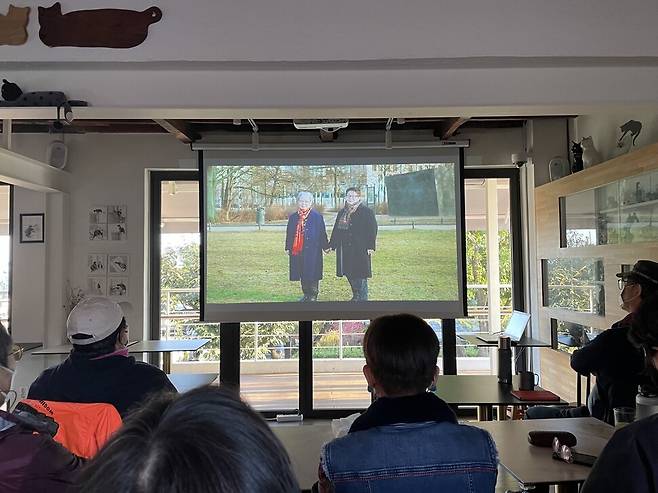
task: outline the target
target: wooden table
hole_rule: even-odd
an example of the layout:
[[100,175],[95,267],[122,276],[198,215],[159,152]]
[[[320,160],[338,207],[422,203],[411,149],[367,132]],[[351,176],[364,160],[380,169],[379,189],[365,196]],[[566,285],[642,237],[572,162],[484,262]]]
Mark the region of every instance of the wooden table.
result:
[[[169,374],[171,371],[171,352],[188,351],[196,351],[210,342],[210,339],[182,339],[178,340],[157,340],[133,341],[128,344],[128,353],[163,353],[163,371]],[[55,346],[32,352],[35,355],[56,355],[69,354],[72,348],[70,344]]]
[[[310,490],[312,486],[318,479],[318,469],[320,458],[320,452],[323,445],[334,439],[330,420],[311,420],[300,423],[270,423],[271,429],[284,446],[291,460],[292,466],[300,487],[303,491]],[[504,468],[499,467],[495,493],[518,489],[518,482]]]
[[[544,347],[551,347],[551,343],[528,337],[522,336],[518,342],[511,342],[513,353],[514,370],[518,372],[527,370],[527,363],[526,356],[520,357],[520,352],[527,348]],[[497,348],[498,342],[492,343],[480,340],[477,334],[466,334],[462,333],[456,335],[469,344],[479,347]],[[481,336],[488,338],[496,338],[490,334],[484,333]]]
[[163,371],[168,374],[171,373],[171,352],[197,351],[210,342],[210,339],[182,339],[178,340],[150,340],[140,341],[129,347],[129,353],[162,353],[163,357]]
[[[512,390],[518,389],[519,381],[519,376],[513,375],[513,385],[500,384],[496,375],[438,375],[436,383],[436,394],[448,404],[454,406],[478,406],[478,420],[483,421],[491,421],[494,406],[499,406],[499,419],[504,419],[502,408],[506,406],[533,405],[567,405],[568,403],[562,400],[556,401],[521,401],[511,394]],[[535,390],[544,390],[537,386]]]
[[175,386],[179,393],[183,393],[193,389],[211,384],[218,378],[218,374],[196,373],[177,373],[173,374],[169,374],[168,377],[172,384]]
[[472,424],[488,431],[492,436],[496,444],[501,465],[526,489],[533,489],[537,492],[548,491],[549,485],[558,485],[560,492],[577,491],[578,485],[584,482],[591,471],[590,467],[566,463],[552,458],[552,449],[530,445],[527,440],[528,432],[533,430],[556,431],[568,431],[574,434],[578,441],[575,450],[589,454],[598,456],[616,429],[611,426],[594,418],[578,418],[523,420],[500,422],[481,422]]
[[310,490],[312,486],[318,479],[318,469],[320,458],[320,452],[323,445],[334,438],[331,427],[331,420],[313,420],[300,423],[270,423],[271,429],[284,446],[291,460],[292,466],[301,490]]

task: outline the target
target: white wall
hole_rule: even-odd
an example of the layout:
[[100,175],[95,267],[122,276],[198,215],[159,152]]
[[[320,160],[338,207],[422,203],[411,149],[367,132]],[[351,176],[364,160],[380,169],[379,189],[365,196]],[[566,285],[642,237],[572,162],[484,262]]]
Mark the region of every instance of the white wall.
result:
[[[28,42],[22,46],[0,46],[4,77],[18,82],[26,90],[63,90],[73,99],[84,99],[96,107],[201,108],[235,109],[243,119],[248,110],[267,108],[294,110],[311,107],[317,112],[309,117],[325,116],[320,110],[347,108],[402,108],[397,116],[414,116],[430,108],[443,108],[438,116],[460,116],[470,108],[501,106],[512,112],[519,105],[601,104],[613,102],[658,103],[658,55],[657,12],[655,0],[627,0],[621,13],[619,0],[525,0],[465,0],[457,2],[378,0],[337,0],[331,3],[303,0],[181,1],[159,0],[164,18],[152,27],[145,43],[132,49],[46,47],[38,37],[37,9],[31,13]],[[146,8],[153,4],[152,0],[63,0],[63,11],[97,7]],[[0,11],[5,11],[8,1],[0,3]]]
[[[86,256],[90,253],[125,253],[130,255],[129,301],[133,308],[127,315],[133,338],[141,337],[144,323],[146,262],[144,249],[146,236],[145,227],[146,177],[145,168],[195,167],[195,154],[171,135],[127,135],[89,134],[66,137],[69,150],[70,194],[43,194],[17,189],[15,212],[46,212],[47,237],[44,245],[15,245],[13,277],[14,282],[12,323],[15,339],[22,341],[40,341],[45,338],[48,344],[60,344],[64,336],[63,292],[67,280],[75,287],[84,287],[86,283]],[[510,152],[517,152],[522,144],[523,129],[471,130],[458,137],[472,139],[472,148],[466,151],[466,164],[483,165],[508,164]],[[88,211],[91,206],[108,204],[127,205],[127,242],[89,242],[88,237]],[[14,150],[36,159],[41,159],[52,136],[17,134],[14,138]]]
[[[28,43],[21,47],[0,47],[0,59],[8,61],[209,61],[296,61],[429,59],[471,57],[575,57],[658,56],[658,36],[655,29],[658,19],[655,0],[626,0],[621,11],[619,0],[554,0],[550,2],[543,0],[464,0],[457,2],[426,0],[361,0],[336,0],[330,3],[304,0],[242,0],[238,2],[223,0],[195,0],[191,2],[176,0],[61,0],[62,11],[114,7],[141,10],[157,4],[164,13],[162,20],[150,28],[150,34],[145,43],[131,50],[48,48],[38,38],[39,24],[35,2],[30,16]],[[0,2],[0,11],[5,12],[10,1]]]
[[621,135],[620,126],[630,120],[640,121],[643,127],[636,141],[635,149],[658,142],[658,110],[630,110],[611,113],[602,113],[590,115],[581,115],[576,120],[575,126],[576,134],[575,138],[580,139],[591,135],[595,146],[605,161],[616,156],[616,143]]
[[[12,299],[11,306],[12,332],[15,340],[19,342],[40,342],[44,340],[45,333],[46,295],[46,250],[49,239],[46,233],[46,243],[20,244],[19,239],[21,213],[37,213],[46,212],[46,193],[36,192],[16,187],[14,191],[14,222],[12,272]],[[46,214],[46,224],[50,217]]]
[[532,153],[534,166],[535,186],[541,185],[550,181],[548,164],[553,157],[561,157],[568,161],[568,155],[569,149],[567,139],[567,119],[563,118],[556,118],[554,119],[537,119],[533,120],[533,146]]
[[[87,277],[85,270],[88,253],[125,253],[130,255],[129,301],[133,308],[126,314],[134,337],[140,339],[143,329],[144,293],[144,238],[145,168],[178,168],[181,158],[193,162],[194,155],[190,149],[169,135],[138,136],[134,135],[86,135],[67,137],[69,160],[67,168],[71,173],[71,194],[67,197],[63,194],[38,194],[17,189],[16,212],[40,206],[46,213],[48,232],[45,245],[25,245],[15,248],[12,318],[13,332],[16,339],[41,341],[46,331],[48,344],[61,343],[64,332],[63,292],[68,279],[73,287],[85,287]],[[127,205],[127,242],[89,242],[88,237],[88,210],[91,205]],[[36,158],[41,158],[52,136],[17,134],[14,139],[14,150]],[[61,250],[55,241],[58,234],[62,234],[64,245]]]

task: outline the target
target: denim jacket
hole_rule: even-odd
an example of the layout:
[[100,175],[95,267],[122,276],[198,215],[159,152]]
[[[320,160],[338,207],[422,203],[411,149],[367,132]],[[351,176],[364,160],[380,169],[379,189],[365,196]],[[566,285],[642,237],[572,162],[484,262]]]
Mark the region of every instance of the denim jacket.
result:
[[497,452],[491,436],[482,429],[459,424],[451,420],[435,421],[408,422],[378,426],[348,434],[325,445],[322,450],[321,465],[324,474],[331,483],[336,493],[377,493],[441,491],[456,493],[494,492],[497,475]]

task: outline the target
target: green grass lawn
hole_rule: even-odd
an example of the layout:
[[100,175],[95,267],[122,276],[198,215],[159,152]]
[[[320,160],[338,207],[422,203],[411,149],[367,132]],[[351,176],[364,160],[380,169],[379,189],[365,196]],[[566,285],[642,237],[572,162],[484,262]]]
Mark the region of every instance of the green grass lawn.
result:
[[[410,230],[383,230],[378,231],[377,248],[372,260],[373,277],[369,281],[369,298],[376,301],[403,300],[446,300],[457,299],[457,268],[455,231]],[[302,294],[299,282],[288,281],[288,256],[284,250],[284,232],[255,231],[251,232],[208,232],[208,252],[207,299],[209,303],[263,302],[276,301],[297,301]],[[324,278],[320,282],[319,301],[338,301],[349,300],[352,295],[347,279],[335,277],[336,256],[333,252],[324,257]]]

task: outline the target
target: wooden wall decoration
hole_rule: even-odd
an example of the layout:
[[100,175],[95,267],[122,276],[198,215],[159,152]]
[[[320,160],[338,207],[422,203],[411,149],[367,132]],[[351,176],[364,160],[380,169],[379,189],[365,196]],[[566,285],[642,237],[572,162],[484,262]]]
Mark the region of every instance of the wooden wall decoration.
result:
[[13,5],[9,5],[8,12],[6,15],[0,14],[0,45],[22,45],[27,41],[28,35],[26,27],[29,21],[30,7],[17,7]]
[[43,43],[50,47],[66,46],[83,47],[130,48],[140,45],[147,38],[149,25],[160,21],[162,17],[162,11],[157,7],[151,7],[143,11],[138,11],[119,9],[105,9],[81,10],[62,14],[61,6],[59,1],[50,7],[38,7],[40,28],[39,35]]
[[[602,186],[624,178],[658,170],[658,143],[650,145],[579,172],[535,188],[535,221],[537,232],[537,270],[539,274],[534,286],[541,295],[543,289],[541,259],[584,257],[589,258],[602,258],[604,267],[605,316],[588,313],[580,313],[560,308],[544,306],[539,306],[539,339],[551,341],[551,318],[568,322],[573,322],[600,329],[606,329],[626,315],[618,305],[617,296],[619,292],[615,273],[619,272],[622,264],[632,265],[639,259],[658,260],[658,242],[652,241],[565,248],[560,246],[560,221],[559,198],[586,190]],[[576,400],[576,375],[570,367],[568,354],[551,349],[542,349],[540,353],[541,365],[542,387],[550,389],[568,400]]]

